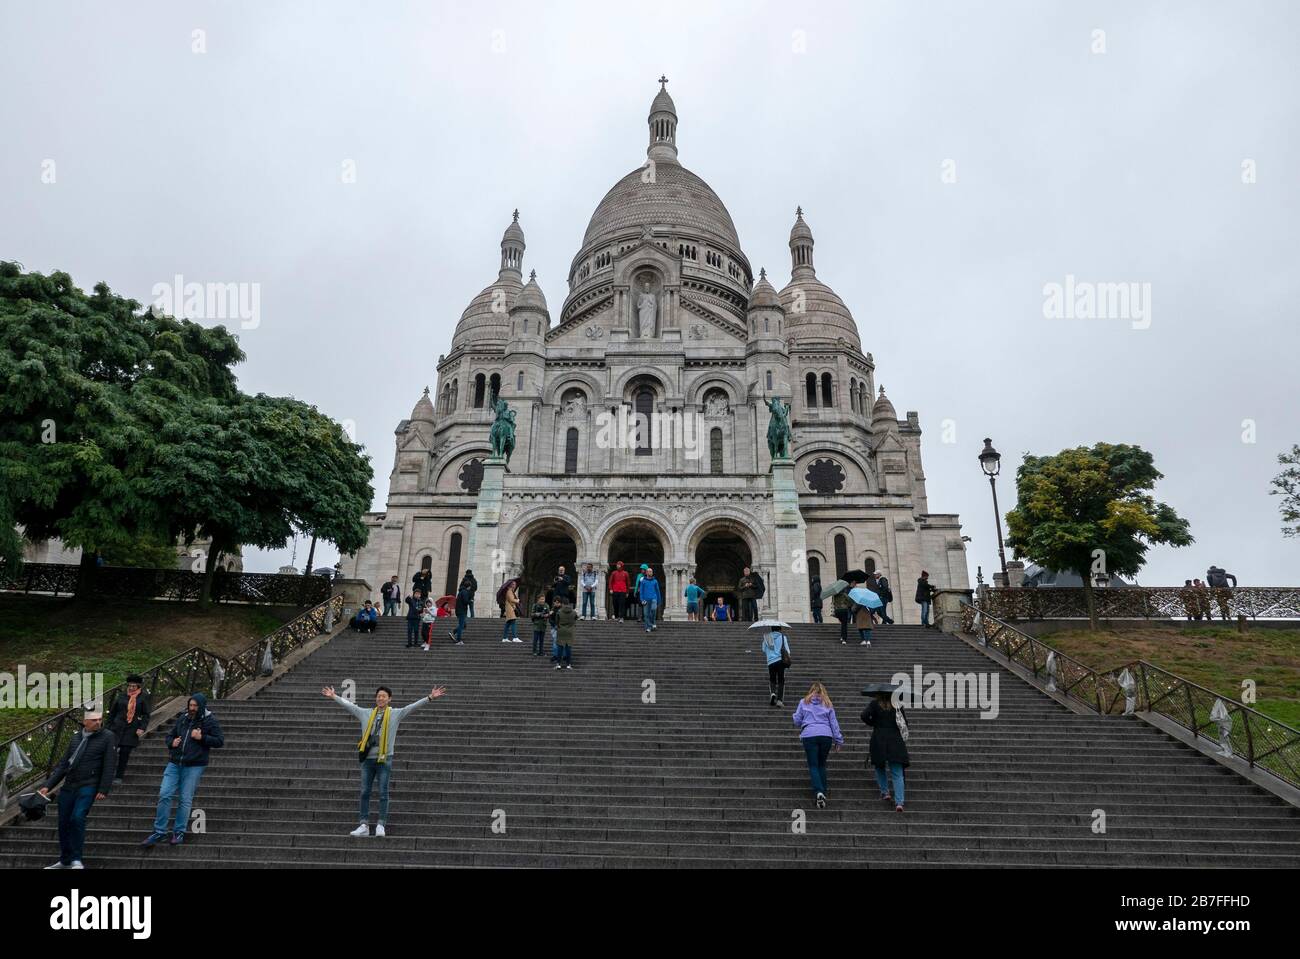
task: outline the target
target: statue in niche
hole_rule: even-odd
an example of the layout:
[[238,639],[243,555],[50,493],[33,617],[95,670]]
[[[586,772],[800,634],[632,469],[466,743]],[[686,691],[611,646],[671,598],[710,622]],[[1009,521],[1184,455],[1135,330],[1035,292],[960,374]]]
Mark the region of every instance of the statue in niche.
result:
[[729,405],[726,395],[720,391],[711,391],[705,398],[705,414],[708,416],[725,416],[729,411]]
[[586,410],[586,397],[581,391],[574,390],[566,393],[562,401],[562,411],[565,416],[581,416],[585,414]]
[[657,315],[657,300],[651,289],[650,279],[647,277],[642,280],[642,290],[637,299],[638,331],[640,338],[652,338],[655,333],[655,327]]

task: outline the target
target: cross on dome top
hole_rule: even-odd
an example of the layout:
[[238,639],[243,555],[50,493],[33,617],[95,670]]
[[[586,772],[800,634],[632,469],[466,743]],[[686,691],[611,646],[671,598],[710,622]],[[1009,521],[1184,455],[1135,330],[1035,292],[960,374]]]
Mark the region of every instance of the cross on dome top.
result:
[[666,89],[666,83],[669,82],[666,76],[661,74],[661,76],[658,81],[661,83],[661,89]]

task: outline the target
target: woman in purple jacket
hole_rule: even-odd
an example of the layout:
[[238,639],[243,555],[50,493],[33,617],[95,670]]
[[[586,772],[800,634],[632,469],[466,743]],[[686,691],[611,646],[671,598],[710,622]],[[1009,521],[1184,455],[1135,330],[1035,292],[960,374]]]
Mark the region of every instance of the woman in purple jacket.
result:
[[800,702],[793,716],[793,722],[801,728],[800,737],[806,756],[817,807],[826,808],[827,762],[831,750],[840,751],[844,742],[831,699],[824,685],[819,681],[814,681],[804,698]]

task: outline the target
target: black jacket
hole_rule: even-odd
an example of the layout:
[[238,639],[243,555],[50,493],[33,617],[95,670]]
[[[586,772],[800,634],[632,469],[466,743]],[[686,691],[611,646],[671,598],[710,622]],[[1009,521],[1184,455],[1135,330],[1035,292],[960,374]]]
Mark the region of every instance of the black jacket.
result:
[[460,589],[468,588],[471,600],[478,587],[476,579],[473,574],[467,572],[459,585]]
[[[196,701],[198,706],[196,717],[192,719],[187,708],[175,721],[166,739],[166,745],[169,751],[169,761],[186,767],[207,765],[209,750],[224,746],[224,736],[216,717],[206,709],[206,697],[201,693],[195,693],[189,698]],[[201,738],[195,741],[190,734],[195,727],[201,731]],[[175,748],[171,744],[178,736],[182,743]]]
[[[87,737],[83,728],[73,737],[63,757],[46,781],[44,788],[51,789],[62,780],[65,789],[74,790],[93,785],[98,793],[109,794],[116,765],[116,737],[105,728]],[[87,741],[75,766],[70,766],[71,758],[84,737]]]
[[136,730],[147,730],[151,707],[149,695],[142,689],[137,698],[134,718],[128,725],[126,717],[129,698],[124,691],[118,694],[104,724],[105,728],[114,734],[120,746],[129,749],[136,747],[140,738],[136,734]]
[[928,579],[918,578],[915,596],[915,601],[919,603],[924,602],[931,602],[933,597],[934,588]]
[[473,592],[463,582],[457,594],[455,602],[455,611],[457,615],[467,614],[469,605],[473,600]]
[[882,767],[888,762],[908,766],[910,762],[908,751],[897,724],[897,710],[882,708],[878,702],[872,700],[864,710],[861,717],[864,723],[873,729],[870,744],[870,763],[876,767]]

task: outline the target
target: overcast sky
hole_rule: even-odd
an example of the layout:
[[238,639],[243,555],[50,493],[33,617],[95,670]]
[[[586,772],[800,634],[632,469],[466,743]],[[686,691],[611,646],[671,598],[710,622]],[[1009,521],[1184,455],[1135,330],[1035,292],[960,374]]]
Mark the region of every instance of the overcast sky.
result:
[[[680,156],[728,205],[749,260],[781,286],[789,279],[788,232],[800,203],[815,234],[818,275],[847,301],[897,411],[919,410],[931,510],[962,514],[972,572],[997,568],[992,507],[976,458],[986,434],[1004,454],[1001,507],[1011,508],[1019,456],[1101,441],[1141,444],[1166,476],[1156,493],[1191,522],[1194,547],[1153,550],[1142,583],[1180,583],[1218,562],[1252,585],[1300,582],[1300,542],[1284,540],[1270,482],[1278,454],[1300,440],[1297,380],[1298,124],[1300,4],[1284,3],[900,3],[614,3],[70,2],[0,0],[0,255],[38,271],[67,270],[84,289],[101,280],[143,302],[178,273],[187,281],[259,284],[259,323],[238,333],[249,360],[239,369],[242,389],[296,396],[347,422],[372,455],[380,509],[393,461],[393,430],[429,384],[466,302],[496,277],[499,238],[516,206],[553,317],[565,299],[567,270],[595,206],[614,181],[644,160],[647,109],[663,72],[678,108]],[[1146,318],[1073,319],[1045,317],[1044,286],[1077,282],[1151,284]],[[275,569],[289,551],[245,556],[248,569]]]

